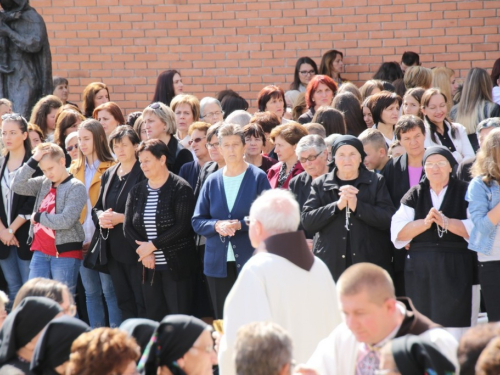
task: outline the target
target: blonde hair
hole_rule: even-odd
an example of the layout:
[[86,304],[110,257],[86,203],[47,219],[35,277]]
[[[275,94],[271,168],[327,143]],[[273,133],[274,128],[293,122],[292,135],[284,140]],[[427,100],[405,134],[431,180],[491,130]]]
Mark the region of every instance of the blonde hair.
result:
[[448,112],[453,105],[452,94],[450,85],[450,81],[451,77],[455,75],[455,71],[450,68],[446,67],[438,67],[432,70],[432,87],[439,88],[442,93],[446,96],[447,100]]
[[[144,121],[144,116],[150,114],[157,116],[166,126],[166,134],[172,135],[176,133],[177,129],[175,118],[175,115],[172,109],[161,102],[155,102],[150,105],[143,110],[142,115],[136,121],[134,125],[140,137],[140,129],[138,124],[142,124]],[[157,108],[151,107],[156,104],[160,106]],[[141,121],[138,120],[141,119]]]
[[478,153],[476,160],[472,166],[471,171],[472,177],[482,176],[482,181],[489,185],[494,181],[500,182],[500,128],[492,130],[487,136]]
[[188,132],[189,135],[191,136],[191,134],[195,131],[193,130],[197,130],[207,133],[209,128],[210,128],[211,124],[204,122],[199,121],[197,122],[193,122],[190,126]]
[[427,89],[431,87],[432,83],[432,71],[428,68],[420,66],[410,66],[406,71],[404,77],[404,82],[406,89],[409,89],[417,87],[421,87]]
[[182,104],[186,104],[189,105],[193,114],[193,118],[194,122],[199,121],[200,111],[200,104],[199,100],[195,96],[187,94],[181,94],[176,96],[171,100],[170,107],[175,114],[176,107]]
[[39,144],[33,149],[32,153],[34,154],[35,152],[39,150],[48,151],[48,153],[43,156],[42,159],[49,157],[52,159],[57,160],[64,158],[65,160],[65,156],[64,152],[61,147],[53,143],[52,143],[46,142],[48,143],[43,143]]

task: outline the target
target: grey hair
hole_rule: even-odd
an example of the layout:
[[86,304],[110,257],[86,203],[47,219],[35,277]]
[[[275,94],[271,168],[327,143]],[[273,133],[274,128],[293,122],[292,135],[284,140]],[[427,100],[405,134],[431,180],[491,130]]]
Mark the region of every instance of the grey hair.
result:
[[226,122],[222,123],[224,124],[218,129],[217,137],[218,136],[219,143],[222,144],[222,141],[223,137],[232,136],[239,136],[244,146],[245,144],[245,137],[243,129],[243,127],[237,124],[230,123]]
[[334,142],[337,138],[341,136],[341,134],[331,134],[324,140],[327,148],[331,148],[332,147]]
[[254,201],[250,209],[250,218],[259,221],[267,232],[271,234],[276,234],[297,231],[300,223],[300,208],[293,194],[289,190],[273,189],[264,192]]
[[76,132],[71,132],[65,139],[65,146],[68,146],[69,142],[74,138],[78,138],[78,132],[74,131]]
[[322,153],[326,148],[325,140],[319,135],[315,134],[310,134],[300,139],[298,143],[295,151],[296,155],[300,158],[300,154],[311,149],[315,149],[315,153]]
[[279,374],[285,365],[292,364],[293,354],[293,347],[291,338],[287,331],[277,324],[273,322],[253,322],[243,326],[238,330],[235,345],[235,351],[236,373],[239,375],[272,375]]
[[150,105],[143,110],[142,115],[143,119],[146,114],[153,114],[157,116],[166,126],[166,134],[172,135],[176,133],[177,129],[175,115],[171,108],[160,102],[156,102],[161,107],[154,109]]
[[200,118],[203,118],[205,114],[204,113],[204,107],[207,105],[216,103],[222,112],[223,111],[222,108],[220,101],[218,99],[211,97],[205,97],[201,99],[200,104]]
[[228,115],[225,121],[229,123],[236,124],[241,125],[239,126],[244,126],[250,123],[252,116],[251,114],[244,110],[236,110]]

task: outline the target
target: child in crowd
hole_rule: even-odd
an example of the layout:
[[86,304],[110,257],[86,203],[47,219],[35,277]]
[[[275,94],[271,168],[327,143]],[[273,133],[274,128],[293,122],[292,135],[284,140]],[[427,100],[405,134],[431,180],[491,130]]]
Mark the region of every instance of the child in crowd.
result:
[[379,130],[372,128],[363,131],[358,137],[361,141],[363,143],[363,147],[366,154],[364,161],[365,166],[370,170],[377,172],[381,171],[389,160],[388,152],[388,148],[385,139],[383,135]]
[[390,157],[394,159],[402,155],[406,152],[404,148],[399,141],[395,141],[390,147],[388,153]]

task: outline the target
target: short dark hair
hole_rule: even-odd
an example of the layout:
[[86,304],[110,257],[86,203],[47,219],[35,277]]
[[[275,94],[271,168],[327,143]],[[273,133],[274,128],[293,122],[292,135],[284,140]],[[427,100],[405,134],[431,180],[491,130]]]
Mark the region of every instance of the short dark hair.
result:
[[224,120],[228,115],[237,110],[242,110],[246,111],[249,107],[248,103],[244,98],[240,96],[227,95],[222,99],[221,103],[222,109],[224,113]]
[[137,119],[141,116],[142,116],[142,111],[136,111],[129,114],[128,115],[126,119],[126,125],[134,126],[135,123]]
[[266,143],[266,139],[264,131],[262,127],[257,123],[251,123],[245,126],[244,126],[243,130],[245,138],[250,137],[261,138],[263,142],[264,147]]
[[59,85],[64,84],[68,85],[69,83],[67,79],[63,77],[55,76],[53,78],[53,84],[54,88]]
[[405,51],[402,56],[401,61],[403,63],[407,66],[420,65],[420,63],[419,54],[409,51]]
[[379,68],[377,72],[374,74],[373,79],[377,79],[379,80],[392,82],[400,78],[403,78],[404,75],[401,68],[399,63],[395,62],[384,62]]
[[419,128],[425,137],[425,127],[424,123],[422,119],[416,116],[412,115],[402,115],[399,119],[394,128],[394,133],[398,141],[401,141],[402,134],[404,134],[411,130],[416,129],[414,128]]
[[368,103],[368,107],[372,113],[374,123],[376,124],[381,121],[381,116],[383,111],[391,105],[396,102],[401,106],[402,100],[400,96],[395,93],[393,93],[386,91],[382,91],[371,96]]
[[346,135],[346,125],[344,116],[342,112],[337,109],[327,106],[321,106],[315,113],[315,114],[311,122],[320,124],[324,127],[326,132],[326,136],[333,134],[337,134]]
[[141,142],[139,136],[131,126],[127,125],[121,125],[116,127],[114,131],[110,134],[109,139],[109,146],[112,151],[113,149],[113,145],[120,142],[125,136],[129,139],[133,145],[137,145]]
[[262,112],[266,111],[266,106],[268,102],[272,99],[277,98],[275,99],[283,98],[283,105],[284,113],[286,110],[286,102],[283,89],[277,86],[273,85],[268,85],[263,88],[259,93],[258,98],[258,110]]
[[137,157],[143,152],[148,151],[158,160],[163,156],[168,157],[168,151],[169,153],[168,147],[164,142],[158,139],[150,139],[140,143],[138,148],[136,152]]
[[250,121],[251,125],[253,123],[259,124],[262,128],[265,133],[271,133],[272,129],[276,128],[275,127],[280,125],[281,123],[277,115],[273,113],[267,111],[265,112],[259,112],[255,113],[255,114]]

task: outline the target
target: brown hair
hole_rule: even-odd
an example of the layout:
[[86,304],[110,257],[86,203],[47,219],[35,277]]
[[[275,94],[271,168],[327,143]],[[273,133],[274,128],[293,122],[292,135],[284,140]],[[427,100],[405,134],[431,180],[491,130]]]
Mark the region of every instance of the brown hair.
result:
[[476,160],[472,166],[471,171],[471,175],[474,177],[482,176],[482,179],[488,186],[494,181],[500,182],[500,128],[492,130],[487,136],[477,154]]
[[426,132],[424,123],[423,123],[422,119],[416,116],[412,115],[402,115],[398,120],[396,124],[395,123],[394,134],[399,142],[401,140],[402,134],[406,133],[411,130],[415,128],[419,128],[424,136]]
[[492,339],[500,335],[500,324],[497,322],[489,322],[491,323],[480,324],[467,330],[461,338],[459,344],[457,351],[457,355],[460,368],[460,375],[475,375],[475,367],[479,357],[484,349]]
[[45,297],[55,301],[60,304],[64,303],[63,302],[63,296],[65,291],[72,297],[67,286],[61,282],[55,280],[38,277],[28,280],[19,290],[13,303],[13,309],[17,307],[26,297]]
[[82,103],[83,113],[86,118],[92,117],[93,111],[95,107],[94,101],[96,94],[100,91],[104,89],[107,91],[109,98],[109,92],[108,88],[104,83],[100,82],[93,82],[86,86],[83,92],[82,97]]
[[[319,69],[319,74],[326,75],[330,77],[332,77],[332,64],[338,55],[340,55],[343,60],[343,54],[341,51],[335,50],[328,50],[330,51],[325,52],[322,58]],[[341,81],[342,79],[339,73],[338,76]]]
[[56,121],[56,125],[54,135],[54,142],[60,146],[60,147],[65,148],[65,140],[66,136],[64,135],[67,129],[75,125],[79,119],[81,123],[86,118],[81,114],[74,110],[70,109],[61,111],[57,117]]
[[47,132],[47,116],[52,109],[59,109],[63,104],[61,100],[57,96],[51,95],[47,95],[39,100],[35,105],[32,111],[31,116],[29,122],[38,125],[41,129],[44,134],[45,139]]
[[475,369],[475,375],[498,375],[500,372],[500,337],[496,337],[491,340],[481,354],[478,359]]
[[245,126],[244,126],[243,130],[245,138],[248,137],[261,138],[263,142],[264,147],[266,143],[266,139],[265,134],[263,129],[260,124],[255,123],[251,123]]
[[120,125],[125,125],[126,122],[123,114],[121,109],[116,103],[112,102],[107,102],[100,105],[93,110],[93,114],[92,117],[97,120],[98,118],[98,112],[104,110],[110,113],[119,124]]
[[250,124],[256,124],[260,125],[265,133],[270,133],[273,129],[281,124],[280,120],[276,114],[267,111],[265,112],[258,112],[250,119]]
[[28,126],[28,133],[31,132],[36,132],[39,136],[41,141],[43,142],[44,140],[44,135],[42,131],[39,126],[35,124],[29,123]]
[[416,100],[418,102],[419,106],[419,116],[422,120],[423,118],[423,116],[420,105],[423,94],[425,91],[425,89],[418,87],[417,88],[413,88],[408,90],[405,94],[403,98],[403,103],[405,97],[410,96]]
[[292,110],[292,117],[294,121],[298,121],[299,117],[303,114],[303,112],[306,108],[305,93],[300,93],[296,100],[295,100],[293,109]]
[[174,113],[178,105],[184,104],[188,104],[190,106],[193,116],[193,121],[199,121],[200,115],[200,102],[195,96],[187,94],[181,94],[176,96],[171,100],[170,107]]
[[361,94],[363,99],[364,100],[371,95],[373,90],[376,88],[383,92],[384,88],[381,81],[372,79],[367,81],[361,86],[360,91]]
[[306,128],[302,125],[298,123],[292,122],[282,125],[278,126],[271,131],[270,138],[272,139],[273,143],[278,136],[282,137],[286,142],[292,145],[296,145],[300,140],[304,136],[308,135]]
[[337,94],[340,94],[345,92],[349,92],[355,95],[358,100],[359,100],[360,104],[363,100],[362,94],[357,86],[350,82],[344,82],[339,88]]
[[405,71],[404,78],[404,82],[406,89],[409,89],[417,87],[421,87],[427,89],[431,87],[432,83],[432,71],[428,68],[420,66],[411,66]]
[[[436,95],[441,95],[444,99],[445,103],[447,103],[447,99],[445,95],[437,88],[431,88],[426,90],[422,96],[421,103],[421,107],[422,109],[427,107],[432,97]],[[425,121],[428,123],[430,131],[430,135],[433,142],[438,143],[436,135],[437,128],[435,124],[431,122],[427,116],[424,116]],[[448,121],[450,128],[451,137],[455,140],[456,132],[456,128],[449,119],[445,117],[444,122]]]
[[97,374],[104,375],[122,374],[131,361],[137,361],[140,356],[140,349],[134,338],[129,337],[127,333],[117,328],[113,328],[101,327],[82,334],[72,343],[69,364],[69,370],[72,375],[93,375]]
[[[84,129],[92,133],[93,139],[93,150],[96,154],[98,160],[102,162],[109,161],[114,161],[108,144],[106,135],[102,126],[97,120],[92,119],[88,119],[83,122],[79,125],[79,130]],[[81,168],[85,166],[85,157],[79,147],[78,158],[76,164],[75,173],[77,173]]]
[[286,103],[284,91],[280,87],[273,85],[266,86],[259,92],[257,100],[258,104],[258,111],[262,112],[266,111],[266,106],[269,101],[274,98],[278,99],[280,98],[284,101],[283,107],[284,105],[284,114],[286,111]]
[[386,91],[382,91],[382,92],[375,94],[369,98],[368,107],[371,110],[373,119],[375,125],[381,122],[381,116],[383,111],[394,103],[398,103],[401,107],[402,100],[400,96],[395,93],[390,92]]
[[327,136],[334,134],[346,135],[346,126],[344,114],[340,111],[334,108],[326,106],[322,106],[316,111],[312,121],[313,123],[317,123],[323,125]]

